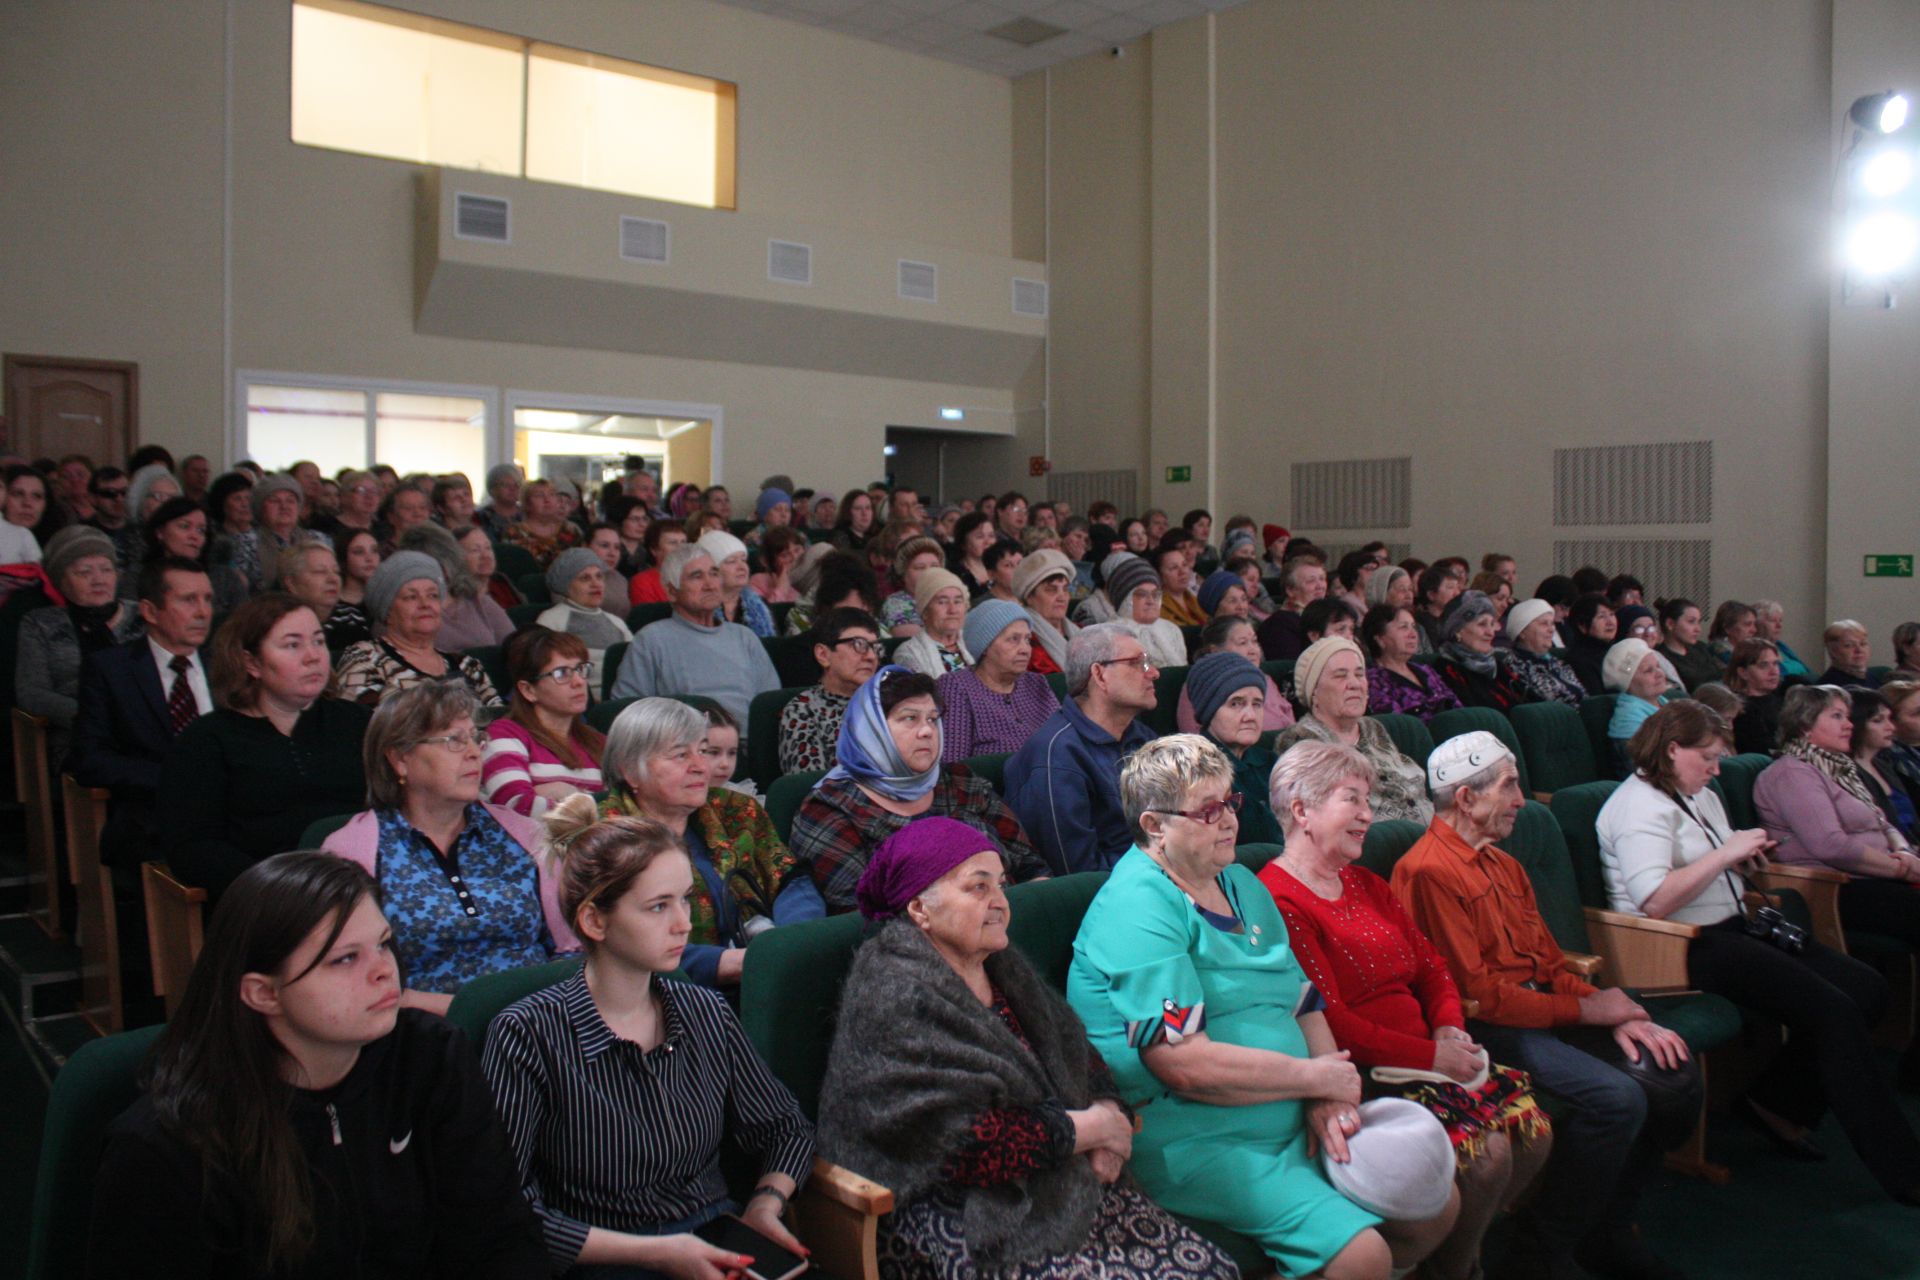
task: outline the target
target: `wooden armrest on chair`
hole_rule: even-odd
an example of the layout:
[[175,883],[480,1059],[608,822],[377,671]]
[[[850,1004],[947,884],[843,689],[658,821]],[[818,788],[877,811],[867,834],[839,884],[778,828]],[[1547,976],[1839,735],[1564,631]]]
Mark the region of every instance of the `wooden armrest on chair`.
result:
[[1605,964],[1606,973],[1616,985],[1652,992],[1685,990],[1690,986],[1686,964],[1688,944],[1700,932],[1697,926],[1593,908],[1584,909],[1590,933]]
[[893,1191],[823,1159],[816,1158],[812,1173],[791,1204],[797,1234],[812,1252],[814,1263],[828,1273],[852,1280],[877,1280],[877,1225],[880,1217],[894,1210]]
[[1463,1016],[1467,1019],[1477,1019],[1481,1008],[1479,1000],[1462,997],[1461,1002]]
[[169,1018],[176,1011],[185,986],[203,944],[203,913],[207,895],[204,889],[183,884],[164,863],[150,861],[142,864],[142,884],[148,930],[154,994],[163,998]]
[[1846,948],[1838,901],[1838,890],[1851,879],[1847,874],[1828,867],[1769,862],[1748,875],[1749,882],[1766,891],[1790,889],[1800,894],[1810,911],[1816,941],[1845,954]]
[[1563,952],[1563,960],[1567,969],[1583,979],[1590,979],[1598,974],[1603,966],[1603,958],[1597,955],[1583,953]]
[[1553,792],[1536,790],[1531,793],[1531,798],[1535,801],[1542,804],[1550,804],[1554,793]]

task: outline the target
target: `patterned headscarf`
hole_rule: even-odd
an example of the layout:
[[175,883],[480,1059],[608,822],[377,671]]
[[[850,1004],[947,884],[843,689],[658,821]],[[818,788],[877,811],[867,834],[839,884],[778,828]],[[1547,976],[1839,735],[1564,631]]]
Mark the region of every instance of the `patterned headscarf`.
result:
[[934,763],[923,773],[911,773],[894,740],[880,699],[885,682],[894,676],[912,674],[906,667],[891,664],[884,666],[854,692],[842,720],[837,743],[837,764],[822,781],[851,780],[897,802],[908,802],[926,796],[937,783],[940,772],[940,753],[936,753]]

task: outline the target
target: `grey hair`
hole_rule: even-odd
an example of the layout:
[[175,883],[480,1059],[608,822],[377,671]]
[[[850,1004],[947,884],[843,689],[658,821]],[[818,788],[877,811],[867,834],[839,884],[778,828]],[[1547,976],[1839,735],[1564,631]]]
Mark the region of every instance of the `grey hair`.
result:
[[482,585],[468,568],[464,551],[453,534],[438,524],[426,523],[406,529],[395,540],[396,550],[417,550],[430,556],[440,564],[450,597],[460,600],[471,600],[478,596]]
[[338,562],[333,551],[325,544],[316,540],[296,540],[293,544],[281,550],[276,559],[275,581],[281,584],[287,583],[293,574],[299,571],[302,562],[307,556],[316,554],[324,556],[337,568]]
[[1151,741],[1137,749],[1123,764],[1120,776],[1121,799],[1127,823],[1141,840],[1147,838],[1139,823],[1146,812],[1179,809],[1188,793],[1202,782],[1221,781],[1232,782],[1233,764],[1219,747],[1198,734],[1171,734]]
[[1269,801],[1285,835],[1292,835],[1296,825],[1292,816],[1292,804],[1297,800],[1304,808],[1313,809],[1326,802],[1343,783],[1354,778],[1363,779],[1371,790],[1379,777],[1372,763],[1356,749],[1339,743],[1306,740],[1296,744],[1280,756],[1269,774]]
[[521,480],[524,484],[524,473],[520,467],[511,463],[502,463],[491,467],[486,473],[485,484],[489,492],[497,484],[508,479]]
[[1837,701],[1850,704],[1851,696],[1840,686],[1828,684],[1824,685],[1797,685],[1786,690],[1778,720],[1779,745],[1783,747],[1808,733],[1826,708]]
[[1104,623],[1083,628],[1069,640],[1064,671],[1070,696],[1078,696],[1085,692],[1095,665],[1115,658],[1118,638],[1139,638],[1135,628],[1114,623]]
[[1496,786],[1504,772],[1511,769],[1517,773],[1517,761],[1509,754],[1504,754],[1498,760],[1470,776],[1448,784],[1431,794],[1437,812],[1451,812],[1456,808],[1459,794],[1462,790],[1471,790],[1478,794],[1485,794]]
[[1768,599],[1753,601],[1750,606],[1756,614],[1765,617],[1784,616],[1784,607],[1780,601]]
[[678,590],[684,570],[697,559],[713,560],[711,553],[691,540],[673,548],[663,559],[660,568],[660,577],[663,585],[670,592]]
[[617,794],[629,794],[628,773],[646,778],[649,759],[664,752],[703,741],[709,728],[706,715],[691,705],[670,698],[646,696],[622,710],[607,731],[602,760],[602,773],[608,788]]
[[481,706],[467,684],[458,680],[438,680],[415,685],[385,697],[376,708],[363,738],[363,766],[367,780],[370,809],[399,809],[404,803],[404,787],[387,760],[388,753],[406,753],[427,737],[440,732],[462,718],[474,719]]

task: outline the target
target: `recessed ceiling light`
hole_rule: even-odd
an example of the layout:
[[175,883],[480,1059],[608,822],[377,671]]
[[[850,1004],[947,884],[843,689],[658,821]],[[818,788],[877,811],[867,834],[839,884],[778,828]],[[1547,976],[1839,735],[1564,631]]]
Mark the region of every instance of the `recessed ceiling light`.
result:
[[1021,47],[1030,47],[1065,33],[1066,29],[1031,17],[1021,17],[1002,25],[988,30],[985,34],[1006,40]]

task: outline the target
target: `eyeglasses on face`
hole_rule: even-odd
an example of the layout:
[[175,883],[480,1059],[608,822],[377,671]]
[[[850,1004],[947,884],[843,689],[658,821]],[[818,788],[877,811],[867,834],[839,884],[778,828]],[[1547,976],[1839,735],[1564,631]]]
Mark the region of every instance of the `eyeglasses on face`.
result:
[[124,499],[127,495],[128,489],[125,485],[105,488],[96,488],[91,491],[94,497],[111,500]]
[[1092,664],[1097,666],[1114,665],[1125,665],[1138,668],[1142,673],[1150,672],[1156,668],[1148,654],[1144,653],[1132,657],[1097,660]]
[[879,642],[863,636],[853,636],[837,640],[827,647],[832,648],[846,646],[852,648],[857,655],[864,655],[878,651],[881,647]]
[[595,666],[591,661],[557,667],[542,673],[535,679],[540,680],[549,680],[557,685],[567,683],[577,676],[583,679],[591,679],[595,673]]
[[1152,809],[1148,811],[1171,816],[1181,816],[1208,826],[1216,825],[1226,813],[1239,814],[1244,802],[1242,793],[1234,792],[1228,795],[1225,800],[1211,803],[1196,811],[1169,809]]
[[451,754],[463,754],[469,747],[484,749],[489,740],[486,732],[477,728],[466,733],[452,733],[419,739],[417,745],[438,745]]

